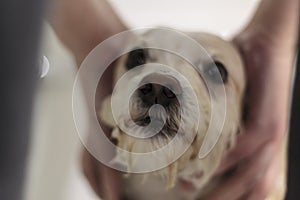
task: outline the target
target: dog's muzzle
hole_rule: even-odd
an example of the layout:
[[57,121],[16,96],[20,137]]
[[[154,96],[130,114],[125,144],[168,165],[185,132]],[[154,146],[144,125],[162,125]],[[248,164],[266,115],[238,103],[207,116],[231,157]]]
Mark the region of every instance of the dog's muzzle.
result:
[[[198,111],[197,97],[187,79],[177,71],[169,67],[162,65],[148,65],[141,68],[137,68],[130,70],[117,82],[111,99],[112,111],[115,120],[122,131],[131,136],[138,138],[151,138],[155,139],[162,135],[172,139],[179,131],[181,136],[182,135],[186,126],[192,127],[191,134],[198,124],[189,118],[194,119],[193,113],[194,110]],[[193,121],[194,125],[191,124]]]
[[[133,100],[133,105],[139,105],[131,107],[131,113],[136,124],[140,126],[150,126],[147,128],[156,129],[160,127],[167,133],[172,131],[165,129],[170,126],[170,119],[180,118],[180,111],[179,113],[180,106],[177,97],[182,94],[182,89],[179,81],[174,77],[170,75],[155,72],[145,76],[145,77],[140,80],[139,86],[136,90]],[[171,132],[175,132],[178,124],[171,126],[175,129]],[[173,120],[172,119],[173,123],[179,123],[179,120]]]
[[163,106],[167,106],[174,101],[176,101],[176,96],[181,94],[182,90],[179,81],[174,78],[174,77],[166,75],[158,74],[159,73],[154,73],[147,76],[141,81],[140,85],[141,85],[138,89],[138,94],[144,104],[150,107],[155,104],[159,104]]

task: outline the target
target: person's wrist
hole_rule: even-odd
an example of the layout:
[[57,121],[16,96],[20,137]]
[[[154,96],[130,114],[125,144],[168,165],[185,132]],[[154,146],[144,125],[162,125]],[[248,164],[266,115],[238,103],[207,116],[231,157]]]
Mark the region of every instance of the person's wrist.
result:
[[89,33],[85,35],[82,35],[80,39],[77,39],[79,42],[74,49],[71,49],[71,50],[75,57],[77,64],[80,65],[81,63],[88,54],[99,44],[108,38],[123,31],[127,30],[126,26],[122,24],[112,27],[105,28],[103,27],[95,27],[95,29]]

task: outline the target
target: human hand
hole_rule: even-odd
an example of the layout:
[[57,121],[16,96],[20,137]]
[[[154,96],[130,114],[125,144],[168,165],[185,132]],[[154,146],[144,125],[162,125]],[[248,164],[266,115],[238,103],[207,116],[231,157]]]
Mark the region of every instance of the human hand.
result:
[[104,165],[96,159],[85,149],[84,148],[82,155],[82,166],[84,174],[88,181],[90,185],[96,194],[103,199],[112,200],[119,200],[120,198],[120,174],[116,171]]
[[[109,37],[122,31],[126,30],[126,27],[113,10],[112,8],[106,0],[61,0],[57,1],[54,1],[54,5],[48,18],[58,37],[62,42],[73,54],[78,66],[80,66],[82,62],[89,53],[94,48],[103,41]],[[119,200],[119,174],[114,170],[109,168],[102,164],[96,159],[85,149],[83,149],[82,158],[82,165],[83,171],[89,183],[97,195],[104,199],[115,200]],[[105,96],[111,93],[112,68],[103,75],[104,78],[100,84],[104,86],[101,90],[102,94],[97,94],[97,101],[100,105]],[[85,87],[85,83],[83,83],[83,88]],[[90,110],[94,111],[94,107]]]
[[[297,28],[299,17],[298,11],[299,5],[299,1],[295,0],[281,1],[283,0],[264,0],[261,4],[252,21],[245,30],[235,37],[233,41],[240,50],[246,65],[246,75],[248,84],[246,97],[245,98],[246,110],[243,129],[238,137],[237,146],[227,154],[217,174],[219,174],[233,167],[238,167],[234,174],[223,182],[210,194],[205,198],[209,200],[236,200],[240,199],[259,200],[264,200],[269,195],[275,184],[280,173],[285,173],[283,170],[284,160],[282,156],[284,153],[284,147],[288,125],[288,114],[292,68],[294,60],[296,43]],[[278,196],[277,199],[283,199]]]
[[[120,181],[121,183],[120,173],[114,169],[110,168],[103,164],[92,155],[88,150],[88,145],[83,149],[82,156],[82,166],[83,172],[87,180],[94,191],[101,199],[110,200],[120,200]],[[111,93],[112,88],[112,81],[113,65],[111,65],[105,72],[99,81],[97,90],[95,98],[96,100],[95,109],[90,110],[99,110],[103,103],[107,95]],[[101,121],[99,121],[101,127],[104,133],[110,138],[110,134],[113,130]],[[100,147],[99,151],[106,151],[102,148],[98,145],[100,144],[95,144],[95,139],[93,139],[93,134],[88,134],[87,142],[86,144],[90,143]],[[115,152],[107,152],[109,156]]]

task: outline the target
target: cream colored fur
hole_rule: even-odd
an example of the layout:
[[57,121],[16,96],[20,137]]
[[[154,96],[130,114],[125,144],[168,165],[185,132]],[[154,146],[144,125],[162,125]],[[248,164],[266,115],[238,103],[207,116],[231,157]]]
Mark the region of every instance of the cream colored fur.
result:
[[[186,33],[204,47],[212,59],[221,62],[226,68],[228,72],[228,80],[225,85],[226,97],[226,117],[223,130],[220,139],[211,152],[205,159],[198,159],[198,154],[206,132],[211,114],[210,105],[212,100],[210,98],[204,83],[198,72],[187,62],[175,55],[169,54],[164,54],[156,50],[149,50],[150,57],[158,63],[165,64],[172,67],[180,73],[187,77],[193,87],[200,104],[201,118],[195,139],[191,146],[178,160],[167,167],[158,171],[146,174],[132,174],[124,176],[123,183],[124,195],[133,200],[194,200],[198,199],[217,184],[217,180],[212,178],[220,163],[226,151],[233,147],[240,127],[243,98],[246,83],[243,63],[238,51],[232,43],[210,34],[202,33]],[[141,143],[137,143],[136,139],[128,136],[117,127],[110,110],[110,97],[103,104],[100,114],[101,120],[113,128],[112,136],[118,140],[118,146],[130,152],[144,152],[158,148],[168,143],[171,138],[161,138],[149,139]],[[137,45],[144,42],[160,42],[160,35],[156,35],[155,31],[150,31],[140,36],[139,40],[136,41]],[[127,71],[125,66],[126,54],[118,60],[114,80],[114,84]],[[193,184],[196,190],[188,190],[183,187],[180,180],[186,180]],[[118,158],[118,151],[117,153],[116,160],[127,166],[132,165],[130,158]],[[174,48],[186,48],[178,41],[173,41],[170,39],[173,43]],[[195,117],[192,109],[186,117],[192,121]],[[199,65],[205,66],[209,60],[201,59]],[[165,40],[169,36],[164,36],[161,40]],[[277,200],[273,197],[268,200]],[[188,48],[183,50],[189,51]]]

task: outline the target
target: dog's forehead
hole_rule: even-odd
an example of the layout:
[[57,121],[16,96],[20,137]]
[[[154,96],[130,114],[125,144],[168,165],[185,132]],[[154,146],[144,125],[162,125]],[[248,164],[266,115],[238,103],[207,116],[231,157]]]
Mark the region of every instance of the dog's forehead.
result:
[[[165,51],[172,52],[194,64],[198,64],[210,62],[215,60],[222,61],[226,64],[230,64],[233,62],[236,64],[241,64],[241,60],[239,54],[233,46],[232,43],[212,34],[197,32],[199,33],[184,33],[172,34],[172,32],[163,32],[155,30],[152,30],[142,34],[136,42],[135,47],[144,47],[164,50]],[[161,54],[158,55],[161,57]]]
[[[168,31],[167,32],[159,30],[154,29],[139,35],[135,41],[131,45],[134,49],[138,48],[143,48],[147,49],[147,63],[157,63],[171,67],[182,73],[186,72],[187,70],[195,72],[195,68],[201,65],[205,60],[206,64],[210,59],[210,57],[204,50],[201,46],[198,46],[197,42],[188,36],[182,33],[178,34],[173,34]],[[191,42],[192,44],[194,48],[191,47]]]
[[184,37],[181,37],[184,35],[171,34],[173,33],[168,32],[164,32],[162,33],[158,31],[149,31],[141,35],[141,41],[139,41],[147,44],[145,45],[153,46],[161,48],[166,47],[168,47],[167,51],[168,50],[173,51],[180,48],[186,48],[188,47],[187,42],[190,38],[188,36]]
[[[178,60],[183,59],[193,64],[199,64],[199,61],[204,61],[208,62],[210,58],[209,54],[205,50],[199,43],[192,38],[185,34],[181,33],[174,34],[171,32],[163,32],[152,30],[154,31],[149,31],[143,34],[137,42],[138,42],[137,46],[145,46],[151,49],[162,50],[160,51],[148,51],[154,58],[159,60],[165,58],[172,57],[173,60]],[[163,51],[170,53],[162,54]],[[174,55],[177,55],[177,59]]]

